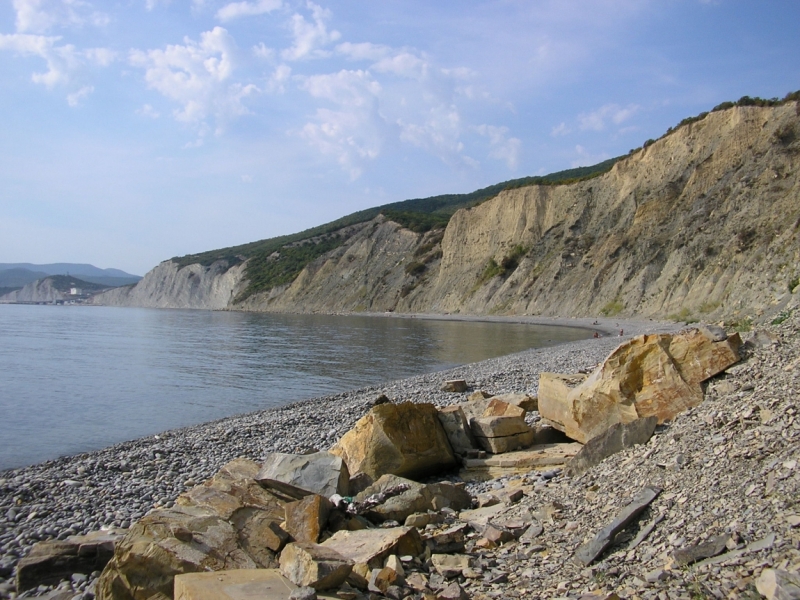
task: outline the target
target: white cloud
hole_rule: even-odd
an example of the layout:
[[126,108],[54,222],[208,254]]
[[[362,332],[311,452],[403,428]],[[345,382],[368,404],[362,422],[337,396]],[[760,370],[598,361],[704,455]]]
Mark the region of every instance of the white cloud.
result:
[[513,137],[508,137],[509,128],[505,127],[499,127],[484,124],[474,128],[479,134],[489,138],[490,146],[489,156],[496,159],[505,161],[509,169],[514,169],[518,166],[519,154],[522,143],[520,139]]
[[274,92],[285,93],[285,88],[284,84],[289,80],[292,71],[290,67],[286,65],[279,65],[275,70],[271,76],[268,85],[269,90]]
[[117,52],[107,48],[90,48],[83,52],[84,56],[94,63],[104,67],[108,66],[117,59]]
[[282,7],[282,0],[258,0],[254,2],[242,1],[227,4],[217,11],[216,16],[218,19],[224,22],[243,17],[252,16],[256,16],[268,13],[278,9]]
[[55,45],[61,38],[57,36],[46,36],[26,34],[0,34],[0,50],[9,50],[24,55],[40,56],[47,64],[47,72],[32,73],[31,78],[33,82],[42,84],[49,89],[61,84],[67,84],[70,80],[70,75],[80,64],[79,54],[73,45]]
[[[413,115],[416,119],[412,121],[402,117],[398,119],[397,123],[401,128],[400,139],[405,142],[424,149],[438,156],[446,162],[451,163],[465,162],[460,155],[464,147],[463,143],[460,138],[462,131],[462,121],[460,113],[455,105],[441,103],[430,107],[423,115]],[[474,164],[474,160],[469,162]]]
[[357,43],[345,42],[336,46],[336,52],[353,60],[378,61],[383,59],[393,51],[387,46],[368,43]]
[[383,141],[386,124],[378,112],[378,96],[382,87],[365,71],[342,70],[338,73],[308,77],[302,81],[301,87],[315,98],[328,101],[338,105],[338,109],[318,108],[315,115],[315,121],[307,123],[300,134],[322,153],[334,156],[342,168],[349,173],[351,179],[357,179],[362,172],[364,162],[376,158],[380,153]]
[[13,0],[13,5],[16,12],[16,30],[20,33],[45,33],[55,27],[80,26],[88,24],[101,27],[107,25],[111,19],[104,13],[92,9],[92,5],[88,2],[80,0]]
[[337,73],[311,76],[306,78],[301,87],[307,91],[312,97],[326,99],[343,105],[360,106],[371,101],[381,90],[380,84],[366,71],[341,70]]
[[135,110],[136,114],[154,119],[160,118],[160,113],[155,110],[152,105],[148,104],[144,104],[141,109]]
[[551,131],[551,136],[556,137],[560,136],[567,135],[572,131],[566,124],[565,122],[561,122],[558,126],[553,127]]
[[378,72],[389,73],[408,78],[420,80],[424,79],[428,73],[428,62],[409,52],[401,52],[392,56],[383,58],[374,64],[372,68]]
[[247,97],[260,91],[255,85],[233,81],[235,45],[232,38],[224,28],[216,26],[213,30],[202,33],[200,43],[185,37],[183,45],[169,45],[163,50],[158,49],[145,51],[133,50],[130,54],[130,64],[145,69],[146,84],[181,106],[174,113],[177,120],[189,123],[201,124],[211,117],[216,119],[219,130],[228,120],[250,113],[242,101]]
[[589,113],[583,113],[578,116],[579,129],[584,130],[588,130],[601,131],[605,129],[609,120],[615,124],[619,125],[633,116],[641,107],[632,103],[624,108],[616,104],[607,104],[600,108]]
[[275,53],[273,49],[269,48],[262,42],[252,47],[252,51],[253,55],[259,58],[268,60],[273,58]]
[[171,0],[146,0],[145,5],[147,12],[154,10],[159,4],[163,4],[167,5],[170,4]]
[[281,53],[285,60],[296,60],[329,56],[330,52],[322,49],[342,37],[337,30],[328,31],[326,21],[330,19],[331,12],[308,0],[307,7],[312,13],[312,22],[308,21],[297,12],[292,16],[291,25],[294,41],[292,46]]
[[86,97],[94,91],[94,86],[84,86],[74,93],[68,94],[67,99],[69,106],[73,107],[77,107],[82,99]]

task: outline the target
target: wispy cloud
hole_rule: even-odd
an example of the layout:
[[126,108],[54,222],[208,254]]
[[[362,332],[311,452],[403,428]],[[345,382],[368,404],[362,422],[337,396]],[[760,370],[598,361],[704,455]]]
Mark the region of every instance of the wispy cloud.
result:
[[507,165],[509,169],[515,169],[519,161],[519,153],[522,145],[522,141],[515,137],[508,137],[509,129],[506,127],[500,127],[483,124],[474,128],[477,133],[488,138],[490,143],[489,157],[504,161]]
[[235,2],[227,4],[217,11],[216,16],[218,19],[224,22],[244,17],[261,15],[269,13],[282,7],[282,0],[258,0],[253,2],[249,1],[245,1]]
[[78,0],[13,0],[13,5],[16,12],[16,31],[22,33],[46,33],[56,27],[81,26],[85,25],[104,26],[110,22],[110,17],[104,12],[94,10],[89,2]]
[[226,122],[249,112],[242,100],[260,91],[254,84],[233,81],[235,42],[224,28],[216,26],[213,30],[202,33],[199,43],[186,37],[183,45],[169,45],[164,49],[155,49],[146,51],[134,50],[130,52],[130,64],[145,69],[145,79],[148,86],[181,106],[173,113],[180,122],[200,124],[213,117],[220,132]]
[[82,99],[86,97],[94,91],[94,86],[83,86],[77,91],[73,93],[67,95],[67,101],[70,107],[77,107],[80,103]]
[[136,110],[136,114],[154,119],[158,119],[160,117],[160,113],[154,109],[152,105],[148,104],[144,104],[141,108]]
[[593,111],[579,115],[577,121],[581,130],[588,130],[601,131],[605,129],[610,122],[616,125],[619,125],[628,120],[642,108],[640,106],[633,104],[623,107],[616,104],[607,104]]

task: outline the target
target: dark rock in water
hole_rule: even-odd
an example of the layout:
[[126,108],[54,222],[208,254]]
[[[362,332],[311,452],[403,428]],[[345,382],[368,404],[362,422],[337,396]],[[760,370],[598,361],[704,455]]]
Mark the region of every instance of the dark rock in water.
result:
[[654,433],[658,420],[655,416],[637,419],[627,424],[619,423],[613,425],[603,433],[589,440],[569,463],[567,468],[570,474],[578,475],[598,464],[610,456],[634,445],[646,443]]

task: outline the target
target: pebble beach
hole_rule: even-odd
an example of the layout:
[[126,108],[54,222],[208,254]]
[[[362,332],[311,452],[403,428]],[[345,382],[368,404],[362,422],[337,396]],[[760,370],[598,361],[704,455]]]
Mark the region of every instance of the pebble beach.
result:
[[[537,393],[538,374],[544,371],[571,372],[592,369],[622,341],[638,334],[677,331],[681,326],[664,322],[575,319],[542,319],[521,317],[515,321],[586,327],[601,332],[601,337],[518,353],[451,369],[323,397],[301,400],[278,408],[227,418],[122,443],[102,450],[55,459],[40,464],[0,472],[0,597],[17,597],[13,585],[15,565],[39,540],[56,539],[103,529],[126,528],[154,507],[170,507],[180,493],[210,477],[223,465],[238,456],[260,461],[270,452],[302,453],[314,449],[327,449],[362,417],[381,393],[396,401],[430,402],[442,406],[461,401],[473,390],[484,390],[496,394],[511,392]],[[61,585],[77,598],[93,598],[92,585],[98,572]],[[466,379],[470,389],[464,394],[443,393],[439,388],[446,379]],[[48,592],[38,588],[18,597],[27,597]]]

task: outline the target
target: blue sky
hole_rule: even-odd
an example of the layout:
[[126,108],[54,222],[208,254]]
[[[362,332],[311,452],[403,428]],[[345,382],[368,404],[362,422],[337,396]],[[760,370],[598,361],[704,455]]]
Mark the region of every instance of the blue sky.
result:
[[367,207],[410,198],[471,191],[500,181],[594,163],[629,151],[686,117],[742,96],[780,97],[800,88],[800,3],[796,1],[606,0],[453,1],[385,0],[378,2],[274,0],[5,0],[0,6],[0,262],[86,262],[142,274],[166,258],[299,231]]

